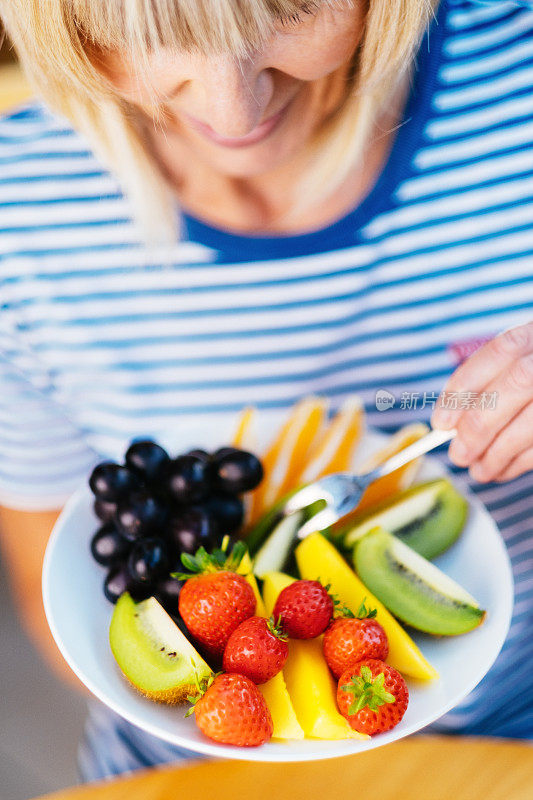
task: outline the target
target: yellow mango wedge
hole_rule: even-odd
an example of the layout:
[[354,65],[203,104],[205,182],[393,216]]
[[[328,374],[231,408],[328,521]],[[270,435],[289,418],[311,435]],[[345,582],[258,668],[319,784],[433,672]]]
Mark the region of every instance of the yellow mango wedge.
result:
[[293,583],[295,579],[285,573],[279,572],[268,572],[263,579],[263,601],[267,616],[271,616],[277,599],[280,592],[289,585]]
[[378,599],[371,594],[332,544],[321,533],[315,533],[304,539],[296,549],[296,559],[300,575],[305,579],[315,580],[320,577],[321,582],[330,584],[332,593],[336,595],[342,603],[355,612],[366,597],[366,605],[377,610],[377,619],[385,629],[389,642],[389,655],[386,661],[402,673],[419,680],[428,681],[438,678],[438,671],[428,662],[412,639]]
[[241,561],[237,570],[238,574],[243,575],[252,588],[256,599],[256,607],[255,614],[258,616],[267,616],[257,582],[256,578],[252,571],[253,567],[252,562],[248,553],[245,553]]
[[[258,686],[266,702],[271,714],[273,723],[273,738],[282,739],[304,739],[304,732],[299,723],[288,692],[282,672],[266,683]],[[271,610],[268,614],[258,588],[257,580],[250,570],[252,566],[247,553],[239,566],[239,573],[245,574],[245,578],[252,588],[257,601],[255,615],[269,618]],[[273,605],[277,597],[278,591],[275,596]],[[289,582],[293,581],[289,577]]]
[[322,637],[308,640],[291,640],[289,644],[289,655],[283,671],[287,688],[299,721],[307,737],[331,740],[353,738],[364,740],[370,737],[353,730],[338,710],[336,700],[337,685],[330,672],[323,655],[322,646]]
[[261,457],[264,471],[264,478],[258,488],[251,493],[252,504],[250,525],[254,525],[264,512],[293,487],[292,476],[301,471],[312,443],[322,428],[327,410],[327,401],[323,398],[311,396],[304,398],[293,407],[288,418],[267,450]]
[[[343,716],[339,713],[336,703],[336,684],[326,664],[322,650],[322,637],[313,640],[299,641],[291,640],[289,644],[289,655],[283,671],[284,681],[299,724],[307,737],[326,739],[343,739],[350,738],[365,739],[369,737],[352,730]],[[267,614],[271,614],[280,591],[295,580],[281,572],[271,572],[264,576],[263,597]]]
[[237,448],[252,451],[255,449],[256,445],[254,430],[257,414],[257,409],[252,406],[244,408],[240,414],[233,439],[233,446]]
[[273,724],[273,738],[282,739],[304,739],[304,732],[299,722],[288,691],[284,677],[283,672],[280,672],[266,683],[262,684],[257,687],[263,696],[271,713]]
[[237,569],[237,573],[241,575],[246,576],[253,572],[253,564],[248,552],[245,552],[241,560]]
[[265,609],[262,598],[260,594],[256,578],[251,572],[245,576],[245,580],[250,584],[254,593],[256,600],[256,606],[255,615],[257,616],[266,617]]

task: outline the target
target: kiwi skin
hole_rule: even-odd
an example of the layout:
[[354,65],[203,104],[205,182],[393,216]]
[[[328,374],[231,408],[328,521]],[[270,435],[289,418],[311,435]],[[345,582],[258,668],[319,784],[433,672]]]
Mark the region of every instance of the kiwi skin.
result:
[[138,693],[151,700],[160,703],[170,705],[178,705],[186,702],[189,696],[195,697],[199,694],[198,689],[194,684],[187,684],[173,689],[161,690],[147,690],[135,684],[123,673],[122,673],[128,682]]

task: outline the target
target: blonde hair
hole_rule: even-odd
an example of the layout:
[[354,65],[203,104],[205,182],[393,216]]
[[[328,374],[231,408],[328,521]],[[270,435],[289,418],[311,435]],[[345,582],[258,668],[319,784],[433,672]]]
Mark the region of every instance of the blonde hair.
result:
[[[242,57],[250,47],[259,47],[270,36],[279,17],[290,17],[318,4],[293,0],[0,0],[0,12],[28,76],[50,107],[66,116],[79,131],[86,135],[95,150],[118,177],[125,194],[129,196],[139,222],[152,239],[176,238],[175,198],[145,144],[142,113],[119,96],[90,57],[90,49],[96,47],[113,51],[129,51],[139,63],[146,62],[151,52],[160,47],[198,50],[203,53],[226,51]],[[412,66],[417,47],[439,0],[368,0],[363,37],[355,58],[353,77],[341,107],[326,120],[310,145],[308,167],[295,191],[294,208],[303,208],[311,197],[316,204],[338,188],[363,153],[377,119]]]

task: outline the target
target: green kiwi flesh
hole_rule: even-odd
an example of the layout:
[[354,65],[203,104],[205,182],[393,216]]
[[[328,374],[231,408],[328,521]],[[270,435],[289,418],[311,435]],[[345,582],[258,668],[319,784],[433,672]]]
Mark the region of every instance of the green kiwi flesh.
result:
[[151,597],[139,603],[135,603],[127,591],[119,599],[115,606],[110,626],[109,637],[111,649],[120,669],[131,684],[144,695],[156,701],[172,704],[184,701],[188,696],[197,694],[196,681],[211,674],[210,668],[155,598]]
[[375,528],[363,537],[354,548],[354,566],[363,583],[397,618],[417,629],[431,634],[448,636],[462,634],[472,630],[483,622],[485,612],[468,592],[434,565],[382,528]]
[[450,547],[458,538],[464,526],[468,510],[468,505],[466,500],[447,479],[442,478],[418,485],[403,492],[358,519],[352,520],[349,529],[344,532],[342,542],[344,548],[349,549],[372,528],[381,526],[394,535],[426,559],[432,560]]

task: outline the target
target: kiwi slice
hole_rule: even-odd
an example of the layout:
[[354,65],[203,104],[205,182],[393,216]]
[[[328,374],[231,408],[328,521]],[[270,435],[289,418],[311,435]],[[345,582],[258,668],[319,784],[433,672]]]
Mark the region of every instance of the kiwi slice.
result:
[[136,604],[127,592],[121,596],[116,604],[110,626],[109,638],[112,652],[121,670],[130,683],[142,694],[156,701],[173,704],[183,701],[186,697],[197,693],[196,682],[211,674],[211,669],[194,648],[156,599],[152,597]]
[[282,572],[291,571],[293,550],[298,541],[297,533],[304,520],[304,514],[299,511],[284,518],[276,525],[255,556],[253,570],[255,575],[261,579],[269,572]]
[[354,566],[365,586],[399,619],[419,630],[436,635],[455,635],[468,632],[480,625],[485,617],[485,612],[468,592],[440,570],[401,541],[382,528],[376,528],[364,536],[357,544],[354,550]]
[[468,505],[466,500],[447,479],[442,478],[415,486],[395,496],[375,509],[358,518],[352,519],[349,528],[343,532],[342,546],[349,549],[372,528],[380,526],[393,534],[426,559],[432,560],[451,546],[458,538],[464,526],[468,510]]

